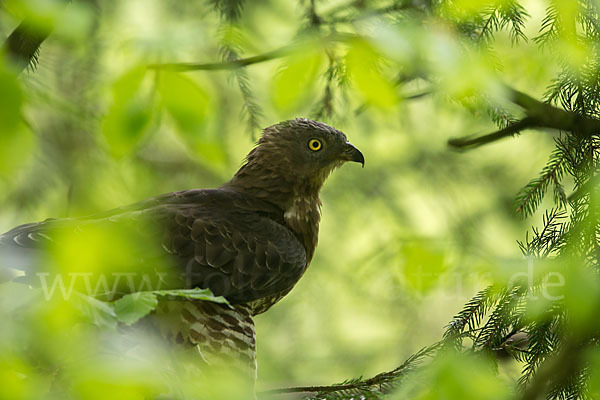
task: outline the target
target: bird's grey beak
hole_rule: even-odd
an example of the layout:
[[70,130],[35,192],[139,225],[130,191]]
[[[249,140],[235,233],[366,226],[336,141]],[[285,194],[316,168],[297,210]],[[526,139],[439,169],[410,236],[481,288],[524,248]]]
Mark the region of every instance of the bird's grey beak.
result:
[[364,168],[364,164],[365,162],[363,154],[354,146],[350,143],[346,142],[345,146],[346,146],[345,150],[343,154],[343,159],[347,161],[349,161],[361,163],[363,168]]

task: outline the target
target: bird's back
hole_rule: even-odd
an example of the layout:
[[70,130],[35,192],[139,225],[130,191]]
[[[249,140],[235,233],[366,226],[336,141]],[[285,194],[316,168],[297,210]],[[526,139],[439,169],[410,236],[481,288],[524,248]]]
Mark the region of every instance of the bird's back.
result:
[[[46,278],[48,272],[70,274],[69,278],[81,278],[90,273],[109,275],[110,280],[120,279],[115,295],[138,291],[139,286],[129,286],[131,274],[137,274],[136,285],[147,283],[146,289],[210,288],[215,295],[223,295],[233,304],[252,304],[256,312],[261,312],[283,293],[287,293],[306,269],[306,252],[294,234],[284,224],[282,211],[272,204],[235,191],[223,189],[204,189],[178,192],[158,196],[136,204],[83,218],[55,219],[19,226],[0,236],[0,261],[3,266],[27,271],[29,277],[34,279],[39,272]],[[69,265],[56,265],[63,262]]]

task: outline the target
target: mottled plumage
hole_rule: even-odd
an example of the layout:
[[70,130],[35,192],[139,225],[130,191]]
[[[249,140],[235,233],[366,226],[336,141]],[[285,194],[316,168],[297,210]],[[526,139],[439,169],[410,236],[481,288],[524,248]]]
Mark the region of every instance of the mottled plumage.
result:
[[[19,226],[0,236],[0,259],[4,266],[28,271],[29,275],[49,267],[40,262],[40,256],[59,245],[66,235],[84,235],[95,230],[133,237],[139,245],[131,246],[128,258],[115,260],[112,269],[119,271],[135,271],[160,277],[160,289],[209,288],[216,295],[224,296],[232,307],[201,301],[164,302],[151,319],[172,341],[196,346],[204,354],[221,354],[227,348],[251,365],[255,364],[255,342],[252,316],[265,311],[290,291],[306,270],[313,256],[317,243],[320,209],[319,191],[330,172],[347,160],[364,163],[363,155],[348,142],[343,133],[322,123],[304,119],[295,119],[266,128],[256,147],[248,154],[246,162],[229,182],[216,189],[196,189],[161,195],[136,204],[89,217],[52,220]],[[120,284],[115,286],[120,293],[132,292],[131,286]],[[175,314],[181,326],[172,323]]]

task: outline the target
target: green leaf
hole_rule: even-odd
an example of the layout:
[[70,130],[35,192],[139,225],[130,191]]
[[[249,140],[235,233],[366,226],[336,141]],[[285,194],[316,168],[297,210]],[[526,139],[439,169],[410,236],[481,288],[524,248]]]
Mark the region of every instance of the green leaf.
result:
[[272,96],[274,104],[279,110],[288,111],[294,110],[311,98],[313,89],[324,64],[324,56],[323,51],[306,49],[289,57],[285,62],[283,68],[275,77],[272,88]]
[[55,28],[52,34],[61,38],[70,39],[74,41],[80,40],[90,34],[93,28],[95,11],[91,5],[84,2],[71,2],[60,15]]
[[114,310],[119,321],[129,325],[133,324],[154,310],[158,304],[158,300],[156,296],[153,292],[138,292],[126,295],[114,302]]
[[17,80],[17,76],[9,70],[4,68],[0,61],[0,93],[2,94],[0,97],[0,122],[0,136],[11,135],[15,133],[22,119],[21,110],[23,103],[23,93]]
[[222,163],[226,160],[222,139],[209,129],[210,116],[214,114],[210,96],[206,90],[189,77],[174,72],[167,72],[161,74],[158,88],[164,108],[173,119],[176,125],[178,134],[194,152],[210,163]]
[[480,354],[446,352],[437,357],[435,363],[432,363],[426,374],[427,384],[421,385],[416,393],[407,394],[400,390],[401,395],[395,398],[434,399],[489,400],[507,400],[511,398],[509,387],[502,380],[498,375],[492,361]]
[[6,0],[8,4],[4,5],[14,14],[19,16],[19,19],[27,19],[27,21],[30,25],[29,28],[40,32],[48,32],[52,30],[60,19],[61,15],[64,11],[66,3],[65,1],[46,0]]
[[92,297],[77,293],[78,292],[72,292],[77,296],[74,302],[75,307],[81,311],[85,318],[98,327],[114,330],[117,325],[117,315],[110,304],[96,299]]
[[199,136],[206,131],[206,122],[207,122],[210,99],[206,91],[190,78],[177,73],[168,72],[161,75],[159,89],[160,94],[163,101],[163,105],[167,111],[173,118],[184,135],[194,135],[190,138],[193,142],[198,134]]
[[35,137],[27,126],[21,121],[17,126],[15,130],[7,132],[0,128],[0,177],[4,176],[9,177],[14,177],[16,172],[32,157],[35,144]]
[[34,144],[34,138],[31,132],[26,126],[23,120],[22,109],[24,102],[24,95],[15,73],[6,67],[0,58],[0,168],[0,176],[9,176],[19,169],[32,153],[32,149]]
[[102,132],[113,155],[121,157],[131,152],[136,147],[149,125],[152,113],[152,99],[150,95],[142,93],[142,86],[146,73],[145,67],[136,67],[120,77],[112,86],[112,103],[102,125]]
[[172,296],[181,297],[199,300],[203,300],[210,301],[223,304],[230,304],[224,297],[220,296],[216,296],[208,289],[193,288],[195,289],[166,290],[158,291],[151,292],[157,295],[166,296]]
[[139,292],[126,295],[113,303],[114,311],[119,321],[128,325],[131,325],[155,310],[158,304],[157,296],[163,296],[180,297],[189,299],[210,301],[222,304],[228,304],[227,300],[221,296],[216,296],[208,289],[202,289],[197,288],[193,289],[166,290]]
[[348,71],[352,81],[367,103],[383,108],[388,108],[398,103],[399,97],[392,81],[382,74],[380,66],[380,56],[373,46],[364,40],[357,39],[352,42],[350,47],[346,56],[346,60]]

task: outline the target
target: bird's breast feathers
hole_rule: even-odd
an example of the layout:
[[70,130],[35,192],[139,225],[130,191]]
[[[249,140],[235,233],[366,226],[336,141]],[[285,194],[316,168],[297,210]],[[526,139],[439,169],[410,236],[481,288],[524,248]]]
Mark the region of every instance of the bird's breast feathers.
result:
[[318,231],[321,214],[321,203],[318,196],[304,195],[295,196],[289,207],[284,211],[284,219],[287,226],[294,232],[305,248],[308,262],[312,259],[318,240]]

